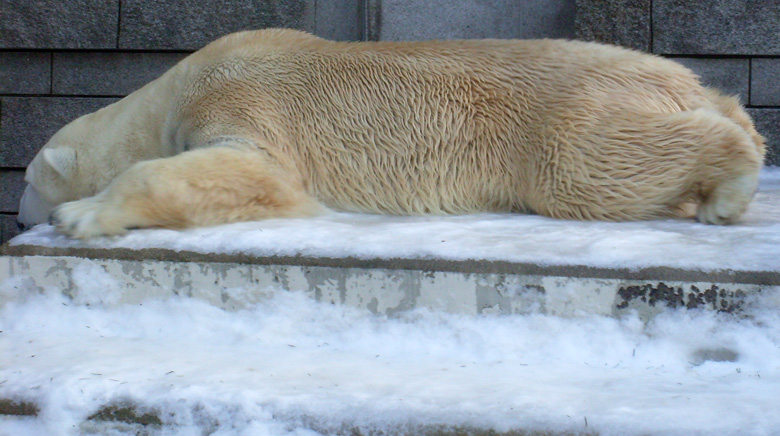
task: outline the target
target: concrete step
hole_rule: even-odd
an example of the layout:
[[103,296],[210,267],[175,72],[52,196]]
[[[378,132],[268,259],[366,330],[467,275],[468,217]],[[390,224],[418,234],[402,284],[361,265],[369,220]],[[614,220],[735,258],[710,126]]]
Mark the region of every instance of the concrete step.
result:
[[210,254],[162,249],[72,248],[9,244],[3,247],[0,259],[0,282],[16,278],[19,282],[18,292],[3,297],[14,301],[27,293],[55,287],[78,302],[90,303],[89,296],[84,293],[91,283],[90,278],[107,276],[114,280],[115,286],[100,297],[103,304],[137,304],[149,299],[179,295],[202,299],[227,310],[242,309],[281,290],[306,292],[319,301],[351,305],[390,315],[416,307],[464,314],[525,314],[534,312],[565,316],[588,314],[619,315],[636,309],[644,321],[669,308],[701,309],[738,312],[749,298],[759,294],[765,289],[780,286],[780,271],[698,271],[670,267],[624,268],[604,268],[579,265],[549,266],[501,261],[409,259],[374,259],[295,256],[258,257],[242,254]]

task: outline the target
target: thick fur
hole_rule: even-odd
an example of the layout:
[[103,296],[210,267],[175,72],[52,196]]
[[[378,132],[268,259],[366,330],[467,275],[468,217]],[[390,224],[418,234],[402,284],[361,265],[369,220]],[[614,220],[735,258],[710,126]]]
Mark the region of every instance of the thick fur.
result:
[[27,204],[40,202],[47,207],[22,205],[21,220],[33,223],[42,219],[36,210],[60,204],[52,216],[62,232],[79,238],[121,233],[130,228],[155,226],[177,228],[283,216],[307,216],[330,209],[387,214],[454,214],[487,211],[529,211],[552,217],[583,220],[640,220],[697,214],[699,221],[718,224],[734,223],[745,210],[755,191],[765,144],[737,100],[702,87],[693,73],[673,61],[616,47],[591,43],[551,40],[504,40],[355,43],[332,42],[293,30],[263,30],[229,35],[198,51],[153,82],[115,104],[75,121],[58,132],[29,166]]

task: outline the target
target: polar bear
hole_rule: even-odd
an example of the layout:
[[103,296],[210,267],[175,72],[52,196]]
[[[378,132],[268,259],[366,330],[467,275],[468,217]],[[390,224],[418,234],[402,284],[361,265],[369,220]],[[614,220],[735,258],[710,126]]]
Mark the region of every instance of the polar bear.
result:
[[557,218],[581,220],[641,220],[694,215],[703,223],[732,224],[744,213],[755,191],[764,153],[764,141],[736,99],[702,87],[693,73],[677,63],[651,55],[603,44],[556,40],[489,40],[409,42],[332,42],[295,30],[270,29],[229,34],[191,55],[156,80],[118,102],[73,121],[56,133],[28,166],[19,222],[30,225],[51,219],[60,231],[77,239],[119,234],[138,227],[181,228],[267,218],[312,216],[330,210],[391,214],[458,214],[480,212],[529,212]]

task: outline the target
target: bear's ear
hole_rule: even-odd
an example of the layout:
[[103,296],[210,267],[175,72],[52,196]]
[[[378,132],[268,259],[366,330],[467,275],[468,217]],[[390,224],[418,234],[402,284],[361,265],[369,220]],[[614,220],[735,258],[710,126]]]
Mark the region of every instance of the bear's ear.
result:
[[73,148],[63,147],[61,148],[50,148],[44,149],[42,153],[44,161],[52,167],[59,174],[66,179],[72,179],[75,173],[77,167],[76,156],[76,152]]

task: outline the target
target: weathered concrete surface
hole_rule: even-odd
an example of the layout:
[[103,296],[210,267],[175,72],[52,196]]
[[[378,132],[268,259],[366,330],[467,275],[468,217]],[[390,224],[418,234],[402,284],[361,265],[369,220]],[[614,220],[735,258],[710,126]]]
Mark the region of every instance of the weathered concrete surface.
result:
[[589,314],[616,315],[635,309],[645,321],[668,308],[692,308],[739,312],[746,298],[760,294],[765,289],[780,286],[780,274],[776,272],[741,272],[725,271],[710,273],[663,268],[632,270],[568,266],[547,267],[506,262],[421,260],[417,259],[379,259],[280,257],[256,257],[220,254],[210,255],[154,249],[137,251],[117,249],[64,249],[5,244],[0,259],[0,283],[14,278],[17,292],[5,297],[11,301],[53,287],[79,303],[83,285],[73,277],[106,273],[116,281],[106,292],[105,304],[137,304],[145,300],[178,295],[201,299],[227,310],[241,309],[283,290],[306,292],[318,301],[354,306],[387,315],[414,308],[425,308],[463,314],[515,314],[542,313],[566,316]]

